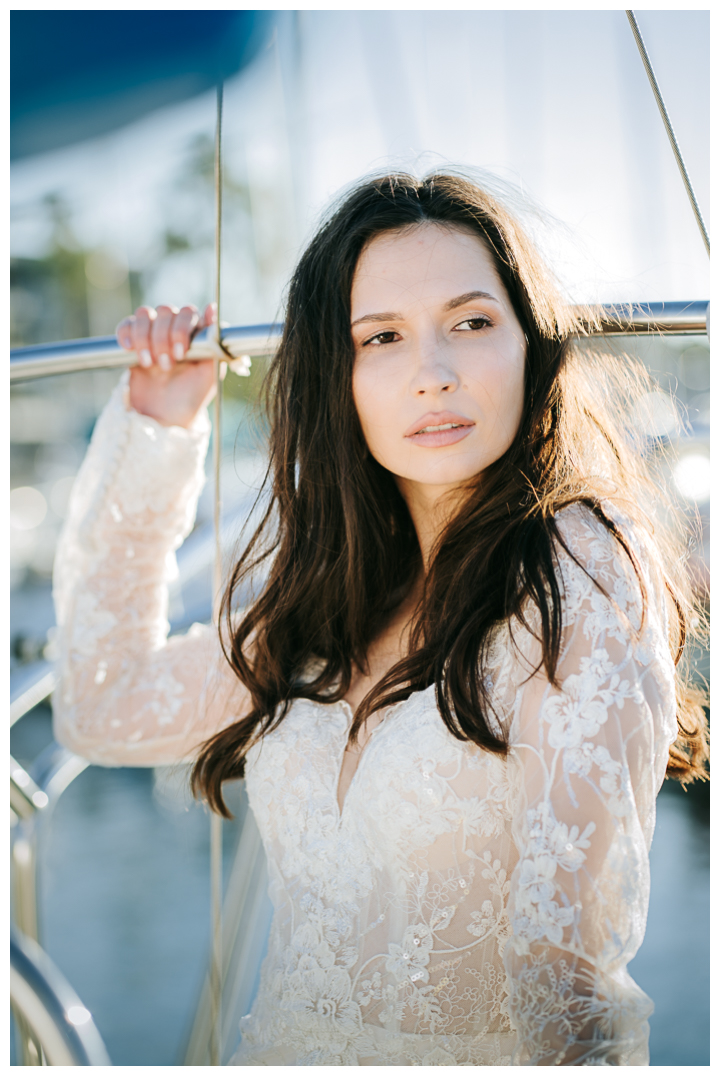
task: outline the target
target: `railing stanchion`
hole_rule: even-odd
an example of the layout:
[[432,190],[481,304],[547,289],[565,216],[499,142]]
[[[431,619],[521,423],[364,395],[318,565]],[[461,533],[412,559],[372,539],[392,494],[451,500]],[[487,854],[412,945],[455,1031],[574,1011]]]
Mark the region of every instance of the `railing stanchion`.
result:
[[[223,87],[221,82],[217,89],[217,104],[215,146],[215,255],[216,351],[214,362],[216,392],[214,402],[214,508],[215,552],[213,590],[213,609],[215,625],[219,623],[222,583],[221,513],[221,460],[222,438],[221,426],[222,404],[222,351],[220,321],[221,261],[222,199],[222,117]],[[210,822],[211,957],[210,963],[211,1029],[210,1062],[212,1066],[220,1065],[221,1046],[223,961],[222,952],[222,817],[212,812]]]

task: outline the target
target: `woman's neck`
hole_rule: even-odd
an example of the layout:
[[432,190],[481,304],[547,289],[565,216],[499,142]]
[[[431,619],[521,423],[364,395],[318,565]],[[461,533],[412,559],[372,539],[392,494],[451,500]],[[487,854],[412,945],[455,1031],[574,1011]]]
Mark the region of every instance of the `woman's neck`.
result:
[[429,570],[433,552],[439,538],[462,504],[464,489],[457,485],[431,485],[419,484],[397,476],[396,481],[401,494],[407,505],[417,534],[425,573]]

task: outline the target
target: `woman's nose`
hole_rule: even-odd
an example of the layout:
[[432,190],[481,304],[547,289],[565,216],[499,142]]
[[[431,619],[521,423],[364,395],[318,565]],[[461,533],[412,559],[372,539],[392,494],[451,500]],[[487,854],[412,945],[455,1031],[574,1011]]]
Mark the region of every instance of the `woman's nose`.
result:
[[444,391],[451,392],[458,388],[460,381],[446,349],[440,343],[434,342],[418,349],[416,360],[417,367],[412,380],[412,391],[418,394],[436,394]]

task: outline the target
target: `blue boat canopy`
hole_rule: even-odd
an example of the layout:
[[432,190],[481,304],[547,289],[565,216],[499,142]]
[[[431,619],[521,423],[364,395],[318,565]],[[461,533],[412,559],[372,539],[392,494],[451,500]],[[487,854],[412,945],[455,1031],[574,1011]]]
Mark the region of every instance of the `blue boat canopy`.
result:
[[41,153],[100,135],[129,123],[158,108],[199,94],[242,70],[269,40],[274,20],[272,12],[240,10],[15,10],[11,11],[11,157],[16,158]]

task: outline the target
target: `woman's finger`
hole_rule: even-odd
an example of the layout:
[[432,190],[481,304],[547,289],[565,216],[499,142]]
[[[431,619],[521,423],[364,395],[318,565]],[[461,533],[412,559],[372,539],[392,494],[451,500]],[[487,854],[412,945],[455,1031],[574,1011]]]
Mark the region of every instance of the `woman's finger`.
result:
[[212,302],[207,304],[203,314],[202,322],[201,324],[203,328],[211,325],[216,321],[216,302]]
[[182,360],[189,347],[192,336],[199,323],[199,314],[197,308],[193,305],[185,305],[174,318],[170,335],[172,348],[172,355],[175,360]]
[[133,338],[133,325],[135,320],[134,316],[128,316],[117,325],[115,333],[117,341],[121,348],[131,352],[134,349]]
[[151,337],[152,326],[157,316],[156,312],[153,308],[142,306],[136,310],[132,326],[133,348],[138,354],[140,365],[147,368],[152,366]]
[[165,371],[169,371],[173,365],[173,361],[171,357],[171,327],[178,309],[167,305],[159,305],[157,309],[157,316],[152,326],[151,335],[152,352],[160,368]]

